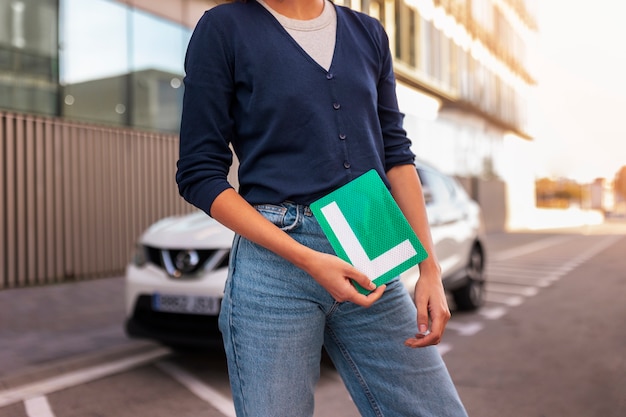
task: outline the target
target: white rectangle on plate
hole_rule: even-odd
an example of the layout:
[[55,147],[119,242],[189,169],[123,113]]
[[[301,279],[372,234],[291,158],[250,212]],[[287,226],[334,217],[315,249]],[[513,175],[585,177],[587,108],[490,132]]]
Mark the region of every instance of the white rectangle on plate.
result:
[[152,306],[155,311],[205,315],[219,315],[221,299],[217,297],[180,295],[175,295],[154,293],[152,297]]

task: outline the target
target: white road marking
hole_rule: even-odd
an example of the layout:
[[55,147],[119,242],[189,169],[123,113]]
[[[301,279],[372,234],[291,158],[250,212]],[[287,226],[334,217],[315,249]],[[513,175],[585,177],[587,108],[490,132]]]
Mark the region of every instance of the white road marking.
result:
[[46,397],[47,396],[38,396],[36,397],[30,398],[24,401],[25,410],[28,417],[55,417],[55,416]]
[[493,320],[499,319],[507,313],[507,309],[503,307],[493,307],[491,308],[481,308],[478,313],[488,319]]
[[537,287],[531,286],[527,286],[511,284],[507,284],[495,283],[487,282],[487,291],[491,293],[496,293],[518,295],[529,297],[536,295],[539,291]]
[[233,401],[183,369],[169,362],[160,362],[155,365],[163,371],[168,374],[179,382],[201,399],[210,404],[217,409],[223,414],[228,417],[236,417]]
[[498,264],[494,265],[489,265],[487,271],[490,274],[517,274],[521,273],[526,275],[537,276],[541,276],[545,274],[552,273],[559,270],[562,267],[559,265],[554,265],[543,267],[535,267],[527,265]]
[[154,348],[156,349],[129,357],[83,369],[71,372],[19,387],[0,392],[0,407],[2,407],[31,398],[44,395],[88,382],[131,369],[153,361],[170,353],[170,350],[163,348]]
[[515,247],[511,249],[500,252],[493,255],[492,260],[495,262],[506,260],[524,255],[529,253],[536,252],[547,247],[557,245],[563,242],[563,241],[571,239],[570,237],[562,236],[558,236],[540,240],[524,245]]
[[595,245],[589,248],[583,253],[579,254],[577,258],[571,261],[573,265],[577,266],[581,264],[605,249],[612,245],[623,237],[620,235],[615,235],[613,236],[609,236]]
[[507,284],[520,285],[533,286],[545,288],[550,286],[554,280],[544,277],[538,278],[518,276],[507,276],[503,274],[495,278],[489,278],[487,281],[488,285],[492,283]]
[[436,347],[438,350],[441,356],[442,356],[452,350],[452,345],[444,343],[439,343],[441,344],[436,345]]
[[[487,301],[495,303],[504,304],[509,307],[521,305],[526,297],[536,296],[541,288],[546,288],[603,250],[612,245],[623,236],[617,236],[610,236],[581,252],[575,258],[561,259],[555,257],[551,258],[551,262],[543,262],[539,265],[535,264],[526,266],[521,264],[515,267],[515,262],[498,264],[503,261],[538,251],[547,247],[556,245],[568,239],[568,237],[553,237],[498,253],[491,257],[492,262],[488,267],[487,274],[494,277],[487,280],[487,291],[485,297]],[[458,332],[463,335],[471,335],[477,333],[483,326],[479,323],[458,323],[453,320],[447,323],[447,328]],[[504,316],[508,311],[506,307],[500,306],[496,307],[483,307],[476,313],[490,320],[497,320]],[[442,355],[452,349],[452,345],[440,344],[438,347]]]
[[446,329],[450,329],[456,331],[461,335],[466,336],[471,336],[477,333],[485,327],[482,324],[477,322],[461,323],[456,322],[452,321],[449,321],[446,326]]
[[485,295],[485,300],[489,302],[495,303],[502,304],[512,307],[518,306],[522,304],[524,300],[522,296],[513,296],[487,292]]

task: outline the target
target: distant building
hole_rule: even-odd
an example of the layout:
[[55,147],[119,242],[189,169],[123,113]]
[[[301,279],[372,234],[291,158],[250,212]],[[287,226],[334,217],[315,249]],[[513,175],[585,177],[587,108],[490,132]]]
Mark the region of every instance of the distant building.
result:
[[[386,27],[395,61],[399,100],[402,111],[406,114],[405,126],[414,143],[414,151],[420,157],[433,163],[446,172],[466,179],[473,196],[482,202],[485,209],[506,207],[505,212],[487,213],[490,220],[499,219],[500,227],[522,227],[535,206],[534,175],[530,167],[532,159],[532,121],[529,116],[529,106],[535,82],[532,70],[532,50],[537,33],[536,0],[336,0],[337,4],[343,4],[377,17]],[[492,199],[497,198],[497,188],[491,187],[498,178],[505,182],[504,205]]]
[[53,116],[96,123],[145,128],[153,130],[176,132],[180,121],[184,51],[197,18],[210,3],[193,0],[158,2],[147,1],[69,0],[0,0],[0,108],[35,114]]
[[[507,183],[508,224],[521,221],[525,209],[534,205],[533,177],[526,164],[530,156],[531,123],[528,112],[528,103],[535,81],[532,73],[530,51],[536,31],[535,0],[335,0],[336,4],[363,11],[379,19],[386,28],[395,60],[400,107],[406,115],[405,126],[414,143],[414,150],[419,157],[458,177],[490,180],[499,179]],[[150,0],[0,0],[0,109],[88,122],[176,133],[180,120],[184,53],[193,28],[203,11],[217,3],[204,0],[172,0],[155,2]],[[480,199],[480,189],[470,189],[475,197]]]
[[604,178],[597,178],[589,185],[590,203],[590,208],[594,210],[599,210],[605,212],[611,212],[614,210],[615,202],[615,196],[612,182],[608,181]]

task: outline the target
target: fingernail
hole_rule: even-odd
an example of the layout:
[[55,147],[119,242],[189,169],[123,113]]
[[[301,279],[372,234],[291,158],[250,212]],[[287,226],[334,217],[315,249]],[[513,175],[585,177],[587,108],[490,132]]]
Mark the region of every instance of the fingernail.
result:
[[428,328],[427,329],[427,325],[423,324],[421,324],[420,323],[419,328],[420,333],[424,333],[426,332]]
[[377,287],[376,286],[373,281],[370,281],[369,288],[369,289],[373,290]]

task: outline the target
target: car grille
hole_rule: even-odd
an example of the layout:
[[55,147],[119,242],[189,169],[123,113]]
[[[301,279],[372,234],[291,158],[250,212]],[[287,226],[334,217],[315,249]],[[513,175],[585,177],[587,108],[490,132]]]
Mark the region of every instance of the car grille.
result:
[[178,278],[195,275],[201,271],[208,271],[220,269],[228,266],[230,250],[226,249],[202,249],[198,250],[182,249],[168,249],[145,246],[144,248],[148,262],[158,266],[166,270],[171,277]]

